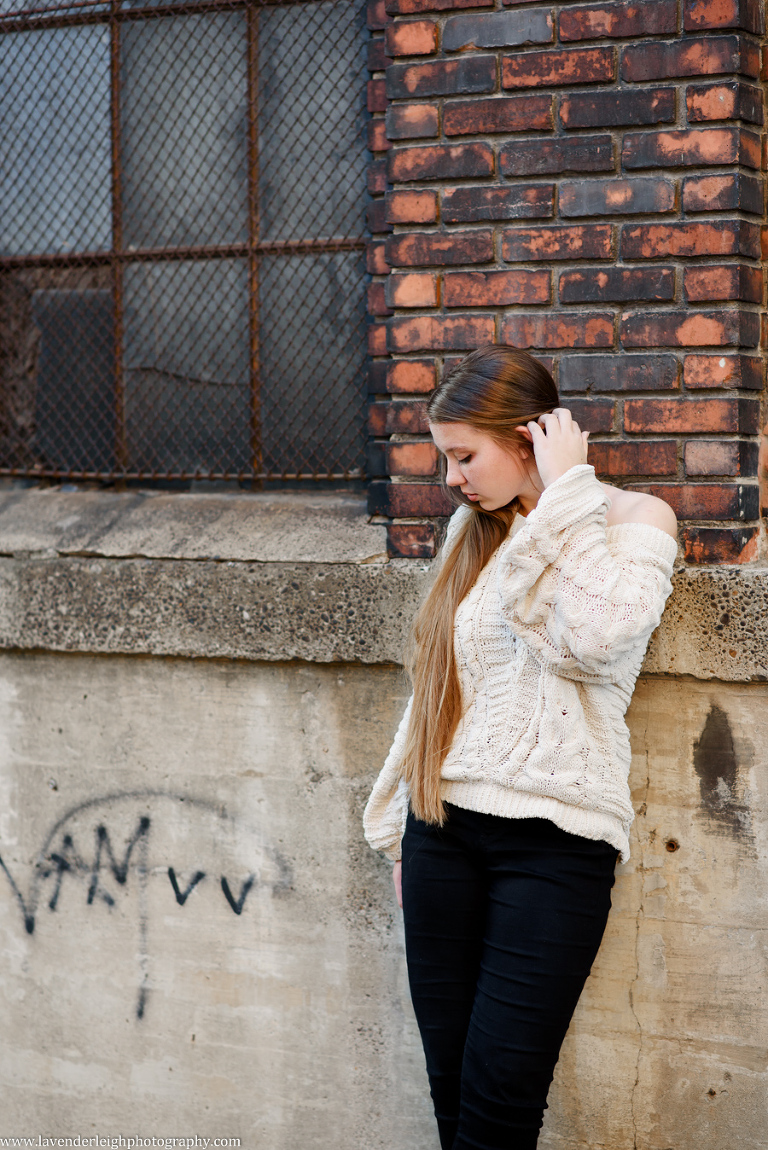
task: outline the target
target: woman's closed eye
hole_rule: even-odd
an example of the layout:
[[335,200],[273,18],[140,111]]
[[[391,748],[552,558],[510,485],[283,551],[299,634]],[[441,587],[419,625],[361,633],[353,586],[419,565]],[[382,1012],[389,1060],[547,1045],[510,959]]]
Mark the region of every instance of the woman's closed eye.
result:
[[467,455],[466,457],[462,458],[457,458],[456,462],[461,465],[467,463],[472,459],[471,455]]

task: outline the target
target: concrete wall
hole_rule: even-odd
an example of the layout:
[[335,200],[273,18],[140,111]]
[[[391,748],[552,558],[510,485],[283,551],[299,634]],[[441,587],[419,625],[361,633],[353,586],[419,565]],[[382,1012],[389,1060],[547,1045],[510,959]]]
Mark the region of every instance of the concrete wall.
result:
[[[368,525],[355,499],[227,496],[181,498],[29,492],[0,495],[0,852],[6,873],[0,877],[0,1135],[234,1136],[258,1150],[437,1150],[422,1054],[408,996],[400,920],[387,865],[362,840],[361,811],[408,695],[395,648],[427,576],[424,563],[384,560],[381,528]],[[764,572],[681,572],[630,709],[636,818],[631,861],[619,869],[609,930],[562,1053],[541,1143],[544,1150],[764,1150],[768,1076],[766,982],[768,684],[760,625]]]

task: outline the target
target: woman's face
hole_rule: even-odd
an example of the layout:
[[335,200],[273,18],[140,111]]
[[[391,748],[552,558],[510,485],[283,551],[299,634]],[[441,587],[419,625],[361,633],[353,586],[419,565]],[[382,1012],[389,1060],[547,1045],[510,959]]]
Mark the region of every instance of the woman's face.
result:
[[519,449],[503,447],[486,433],[464,423],[430,423],[430,430],[436,446],[446,456],[447,468],[446,481],[449,486],[456,486],[473,502],[477,502],[483,510],[490,511],[504,506],[519,495],[528,496],[538,494],[529,465],[530,453]]

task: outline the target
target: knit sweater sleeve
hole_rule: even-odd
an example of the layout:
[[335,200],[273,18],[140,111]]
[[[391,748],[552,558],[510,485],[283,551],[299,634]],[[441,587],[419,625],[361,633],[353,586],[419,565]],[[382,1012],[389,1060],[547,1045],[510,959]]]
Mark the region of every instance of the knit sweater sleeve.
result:
[[671,577],[677,550],[676,540],[657,527],[638,523],[606,528],[606,511],[610,503],[590,464],[576,465],[547,487],[525,523],[506,547],[499,569],[499,588],[503,614],[514,631],[555,673],[578,680],[604,682],[619,681],[627,674],[628,664],[644,652],[652,632],[656,628],[672,586]]

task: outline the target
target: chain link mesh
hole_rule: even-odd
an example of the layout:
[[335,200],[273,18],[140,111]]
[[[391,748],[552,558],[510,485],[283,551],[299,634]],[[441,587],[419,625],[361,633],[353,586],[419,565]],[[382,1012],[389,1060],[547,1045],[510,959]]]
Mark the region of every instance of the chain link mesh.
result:
[[203,0],[164,3],[76,0],[68,5],[0,1],[0,474],[114,478],[352,479],[362,476],[366,338],[364,297],[365,129],[365,12],[362,0],[303,0],[299,3]]

